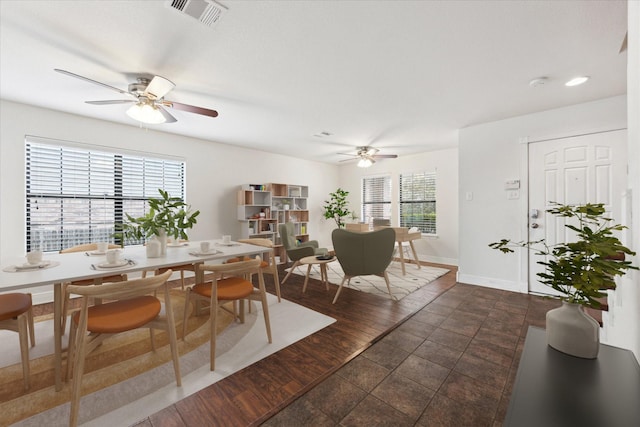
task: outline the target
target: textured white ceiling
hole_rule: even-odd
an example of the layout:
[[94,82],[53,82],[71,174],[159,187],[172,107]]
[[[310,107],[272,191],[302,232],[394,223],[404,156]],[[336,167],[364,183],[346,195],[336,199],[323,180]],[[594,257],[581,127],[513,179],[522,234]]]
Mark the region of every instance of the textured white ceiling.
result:
[[[178,123],[148,126],[158,130],[324,162],[334,163],[345,158],[336,153],[352,151],[359,145],[375,145],[384,153],[408,154],[457,145],[457,129],[471,125],[626,93],[626,53],[618,53],[626,31],[626,1],[220,1],[229,9],[213,29],[168,8],[165,1],[1,1],[0,6],[0,98],[139,127],[126,113],[126,105],[95,106],[83,103],[87,100],[121,99],[117,93],[52,71],[57,67],[123,89],[139,75],[162,75],[177,84],[167,99],[218,110],[219,117],[211,118],[170,109]],[[586,85],[572,88],[563,87],[566,80],[582,73],[592,77]],[[549,83],[536,88],[529,87],[529,80],[546,75]],[[333,135],[321,138],[313,136],[325,130]]]

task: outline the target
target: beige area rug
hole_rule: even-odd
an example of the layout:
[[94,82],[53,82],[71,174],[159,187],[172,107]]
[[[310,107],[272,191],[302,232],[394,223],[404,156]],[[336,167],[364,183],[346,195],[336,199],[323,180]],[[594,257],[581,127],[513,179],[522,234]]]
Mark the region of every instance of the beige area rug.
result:
[[[219,311],[223,319],[218,332],[215,373],[209,370],[209,315],[189,318],[187,341],[179,340],[180,362],[183,386],[176,386],[169,348],[165,334],[156,331],[156,352],[151,351],[148,329],[137,331],[108,339],[91,355],[83,381],[83,396],[80,407],[80,423],[84,425],[107,426],[131,425],[193,393],[333,323],[334,319],[285,300],[279,304],[274,296],[268,294],[273,343],[268,344],[260,305],[252,301],[252,312],[247,314],[244,325],[235,321],[223,311]],[[22,375],[17,334],[7,331],[0,331],[0,341],[10,343],[0,357],[0,425],[35,426],[64,426],[68,424],[69,412],[70,384],[66,384],[61,392],[55,392],[53,386],[52,328],[51,319],[36,323],[36,345],[30,353],[32,388],[28,394],[22,393]],[[182,331],[183,293],[174,289],[172,296],[179,338]]]
[[[393,261],[387,269],[391,291],[394,299],[399,300],[448,272],[448,269],[426,266],[422,265],[419,270],[416,264],[405,263],[406,276],[402,274],[402,268],[399,262]],[[353,277],[348,285],[345,283],[344,287],[357,290],[363,292],[375,294],[388,297],[389,293],[385,282],[383,278],[375,275]],[[327,264],[327,271],[328,281],[336,285],[340,284],[344,276],[343,270],[337,260]],[[320,280],[320,271],[319,266],[315,265],[311,268],[310,278]],[[294,274],[306,275],[307,265],[295,268]]]

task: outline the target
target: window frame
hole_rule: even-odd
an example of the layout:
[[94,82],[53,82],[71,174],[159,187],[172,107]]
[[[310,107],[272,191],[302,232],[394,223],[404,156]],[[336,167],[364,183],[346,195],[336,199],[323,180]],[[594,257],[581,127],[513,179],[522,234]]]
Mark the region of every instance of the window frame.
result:
[[[367,176],[361,178],[361,212],[360,212],[362,220],[369,223],[375,218],[383,218],[391,220],[392,214],[392,206],[393,182],[391,174],[382,174]],[[384,180],[380,186],[382,193],[379,200],[375,200],[367,201],[367,182],[380,179]],[[374,205],[381,205],[378,212],[382,212],[382,216],[374,216],[375,212],[371,212],[371,210],[375,210]],[[388,196],[383,193],[388,192]],[[372,205],[371,209],[367,208]]]
[[[420,171],[416,172],[405,172],[399,174],[398,183],[398,209],[399,227],[411,227],[417,226],[423,235],[432,236],[437,236],[437,171]],[[405,218],[404,207],[418,206],[422,215],[427,214],[425,205],[431,205],[433,220],[426,219],[410,221]],[[413,189],[414,194],[408,195],[408,200],[404,200],[403,193],[407,194],[403,187],[403,181],[408,179],[412,180],[423,179],[421,185],[424,189]],[[424,198],[417,197],[416,192],[423,192]],[[418,205],[423,205],[421,209]],[[417,212],[411,212],[413,215]]]
[[[172,197],[177,197],[184,201],[186,192],[186,162],[183,158],[143,152],[46,138],[27,135],[24,142],[25,158],[25,241],[27,250],[57,251],[75,245],[105,240],[117,244],[123,243],[116,234],[116,224],[123,224],[126,212],[139,217],[148,212],[148,199],[159,197],[158,188],[169,191]],[[126,240],[123,245],[139,244],[143,242]],[[41,206],[44,210],[40,215],[36,213]],[[96,212],[103,216],[98,219]]]

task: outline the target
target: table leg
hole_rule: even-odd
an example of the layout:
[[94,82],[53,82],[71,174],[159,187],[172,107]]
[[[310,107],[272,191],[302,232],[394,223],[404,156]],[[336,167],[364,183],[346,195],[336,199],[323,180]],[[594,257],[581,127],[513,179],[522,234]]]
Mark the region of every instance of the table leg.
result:
[[304,293],[306,290],[309,278],[312,265],[313,264],[308,264],[307,274],[306,275],[304,283],[302,292]]
[[62,336],[64,332],[62,329],[62,283],[54,283],[54,317],[53,321],[54,333],[54,366],[55,388],[56,392],[62,390]]
[[406,275],[405,264],[404,256],[402,247],[402,243],[401,241],[397,241],[399,253],[400,255],[400,260],[402,268],[402,274],[405,275]]
[[419,260],[418,262],[418,258],[416,250],[413,243],[413,240],[410,240],[409,242],[414,258],[415,261],[419,270],[421,267]]
[[321,280],[324,282],[326,290],[328,291],[329,289],[328,284],[328,280],[326,263],[322,263],[320,264],[321,274]]

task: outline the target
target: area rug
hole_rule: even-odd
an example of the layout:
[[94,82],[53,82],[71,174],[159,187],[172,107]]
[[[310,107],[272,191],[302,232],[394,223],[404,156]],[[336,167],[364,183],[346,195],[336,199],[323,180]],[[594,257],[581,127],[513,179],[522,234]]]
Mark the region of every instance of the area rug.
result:
[[[96,369],[83,377],[83,386],[88,386],[91,391],[83,393],[80,408],[80,424],[90,426],[100,426],[131,425],[172,404],[333,323],[334,319],[285,300],[278,304],[276,296],[268,295],[269,309],[273,340],[271,345],[267,341],[260,305],[252,302],[252,309],[244,324],[232,321],[218,334],[215,372],[209,371],[209,344],[206,338],[209,334],[208,316],[190,319],[196,325],[189,325],[190,332],[185,342],[180,341],[180,366],[182,374],[182,387],[176,387],[168,345],[164,345],[155,352],[146,352],[138,356],[138,360],[111,364],[107,367]],[[63,390],[56,393],[50,386],[11,400],[0,402],[0,425],[33,426],[63,426],[68,424],[69,410],[70,384],[65,384]],[[52,350],[52,325],[48,322],[38,322],[36,326],[36,347],[32,349],[32,369],[39,359],[46,359]],[[1,330],[0,341],[16,343],[5,347],[8,355],[3,351],[0,366],[8,360],[19,361],[17,334]],[[112,385],[94,390],[93,384],[105,377],[113,376],[116,382]],[[152,364],[159,359],[163,362],[140,373],[130,366]],[[5,380],[4,371],[15,369],[20,380],[20,363],[0,369],[3,384]],[[16,411],[21,407],[24,414],[34,407],[42,411],[26,418]],[[52,400],[59,404],[44,408],[40,403]],[[164,344],[159,333],[158,346]],[[105,340],[104,347],[110,342]]]
[[[402,274],[402,267],[400,263],[393,261],[387,269],[390,285],[392,295],[395,300],[399,300],[448,272],[448,269],[441,268],[422,265],[419,270],[416,264],[405,263],[406,276]],[[388,297],[389,293],[384,278],[374,275],[360,276],[352,278],[349,285],[345,283],[344,287],[364,292]],[[327,275],[329,283],[339,285],[343,279],[344,273],[338,261],[327,263]],[[313,265],[310,274],[310,278],[320,280],[320,270],[317,265]],[[304,265],[296,268],[293,274],[306,275],[308,266]]]

